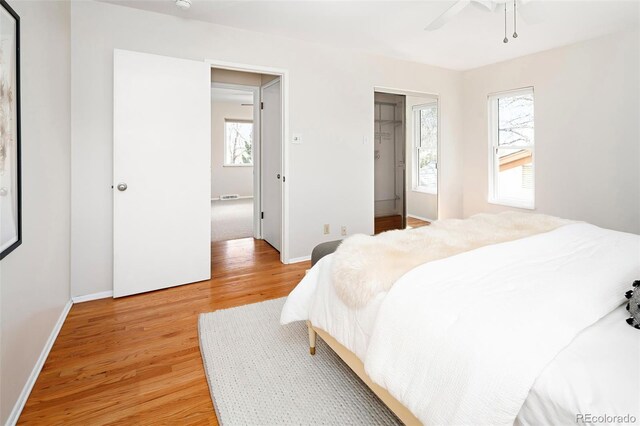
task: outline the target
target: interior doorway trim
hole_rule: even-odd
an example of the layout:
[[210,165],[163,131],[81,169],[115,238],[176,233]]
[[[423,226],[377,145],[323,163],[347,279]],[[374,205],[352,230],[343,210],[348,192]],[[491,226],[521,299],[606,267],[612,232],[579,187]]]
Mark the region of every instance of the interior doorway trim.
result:
[[[437,137],[438,138],[437,145],[438,158],[437,163],[438,170],[437,189],[437,217],[441,218],[441,191],[442,187],[441,183],[442,173],[442,165],[444,156],[441,148],[442,142],[442,96],[438,93],[407,89],[394,88],[383,86],[374,86],[371,92],[371,100],[370,104],[374,105],[376,92],[383,93],[409,96],[416,97],[427,97],[431,96],[437,98],[437,105],[438,111],[437,124],[438,128]],[[371,139],[375,140],[375,135]]]
[[[238,63],[211,59],[205,59],[205,63],[209,64],[211,68],[262,74],[268,74],[280,77],[281,85],[282,111],[282,156],[281,160],[283,176],[289,178],[289,144],[285,142],[289,140],[289,71],[285,69],[249,64]],[[290,263],[289,250],[289,188],[290,180],[286,179],[282,184],[282,203],[281,242],[280,261],[286,264]]]

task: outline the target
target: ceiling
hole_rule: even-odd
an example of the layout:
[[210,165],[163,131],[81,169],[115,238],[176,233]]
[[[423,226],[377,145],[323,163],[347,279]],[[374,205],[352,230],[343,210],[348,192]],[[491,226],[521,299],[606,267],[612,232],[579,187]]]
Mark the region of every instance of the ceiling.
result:
[[[260,1],[194,0],[190,9],[185,11],[177,8],[172,0],[101,0],[110,3],[233,27],[362,51],[459,70],[469,69],[632,28],[638,27],[640,19],[640,0],[530,0],[521,8],[531,16],[530,22],[518,21],[518,38],[504,45],[504,15],[501,7],[494,13],[473,2],[440,29],[430,32],[424,30],[425,26],[456,2],[451,0],[411,1],[278,1],[264,0]],[[512,33],[512,17],[510,16],[508,34]]]
[[217,102],[225,102],[239,104],[253,104],[253,93],[249,91],[238,90],[236,89],[215,87],[211,89],[212,101]]

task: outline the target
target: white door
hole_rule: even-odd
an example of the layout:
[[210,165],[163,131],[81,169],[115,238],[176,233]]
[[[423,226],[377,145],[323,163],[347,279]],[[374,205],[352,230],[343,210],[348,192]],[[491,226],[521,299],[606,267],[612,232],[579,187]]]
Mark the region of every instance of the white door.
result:
[[261,88],[262,110],[261,124],[262,128],[262,209],[263,216],[262,225],[262,237],[277,250],[281,251],[282,203],[282,185],[283,181],[282,170],[282,112],[281,83],[279,78]]
[[209,279],[211,274],[210,259],[210,70],[206,63],[120,50],[114,51],[114,298]]

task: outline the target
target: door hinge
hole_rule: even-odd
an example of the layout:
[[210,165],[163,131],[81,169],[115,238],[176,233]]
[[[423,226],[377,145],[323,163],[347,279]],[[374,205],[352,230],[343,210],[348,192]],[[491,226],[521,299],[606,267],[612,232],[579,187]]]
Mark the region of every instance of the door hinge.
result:
[[264,102],[261,102],[260,105],[260,109],[263,110],[264,108]]
[[264,212],[261,212],[261,219],[264,219]]

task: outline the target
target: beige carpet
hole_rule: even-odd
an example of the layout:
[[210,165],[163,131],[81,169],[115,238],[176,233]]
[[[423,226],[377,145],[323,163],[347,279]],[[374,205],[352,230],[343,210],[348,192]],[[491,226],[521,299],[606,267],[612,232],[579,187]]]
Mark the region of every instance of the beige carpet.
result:
[[284,298],[200,315],[199,320],[200,347],[211,394],[219,421],[224,425],[395,425],[402,424],[351,370],[337,356],[325,343],[318,339],[316,356],[309,355],[306,324],[300,322],[283,326],[279,325],[279,317],[284,302]]
[[239,200],[215,201],[211,201],[211,241],[223,241],[242,238],[253,237],[253,199],[237,199]]

